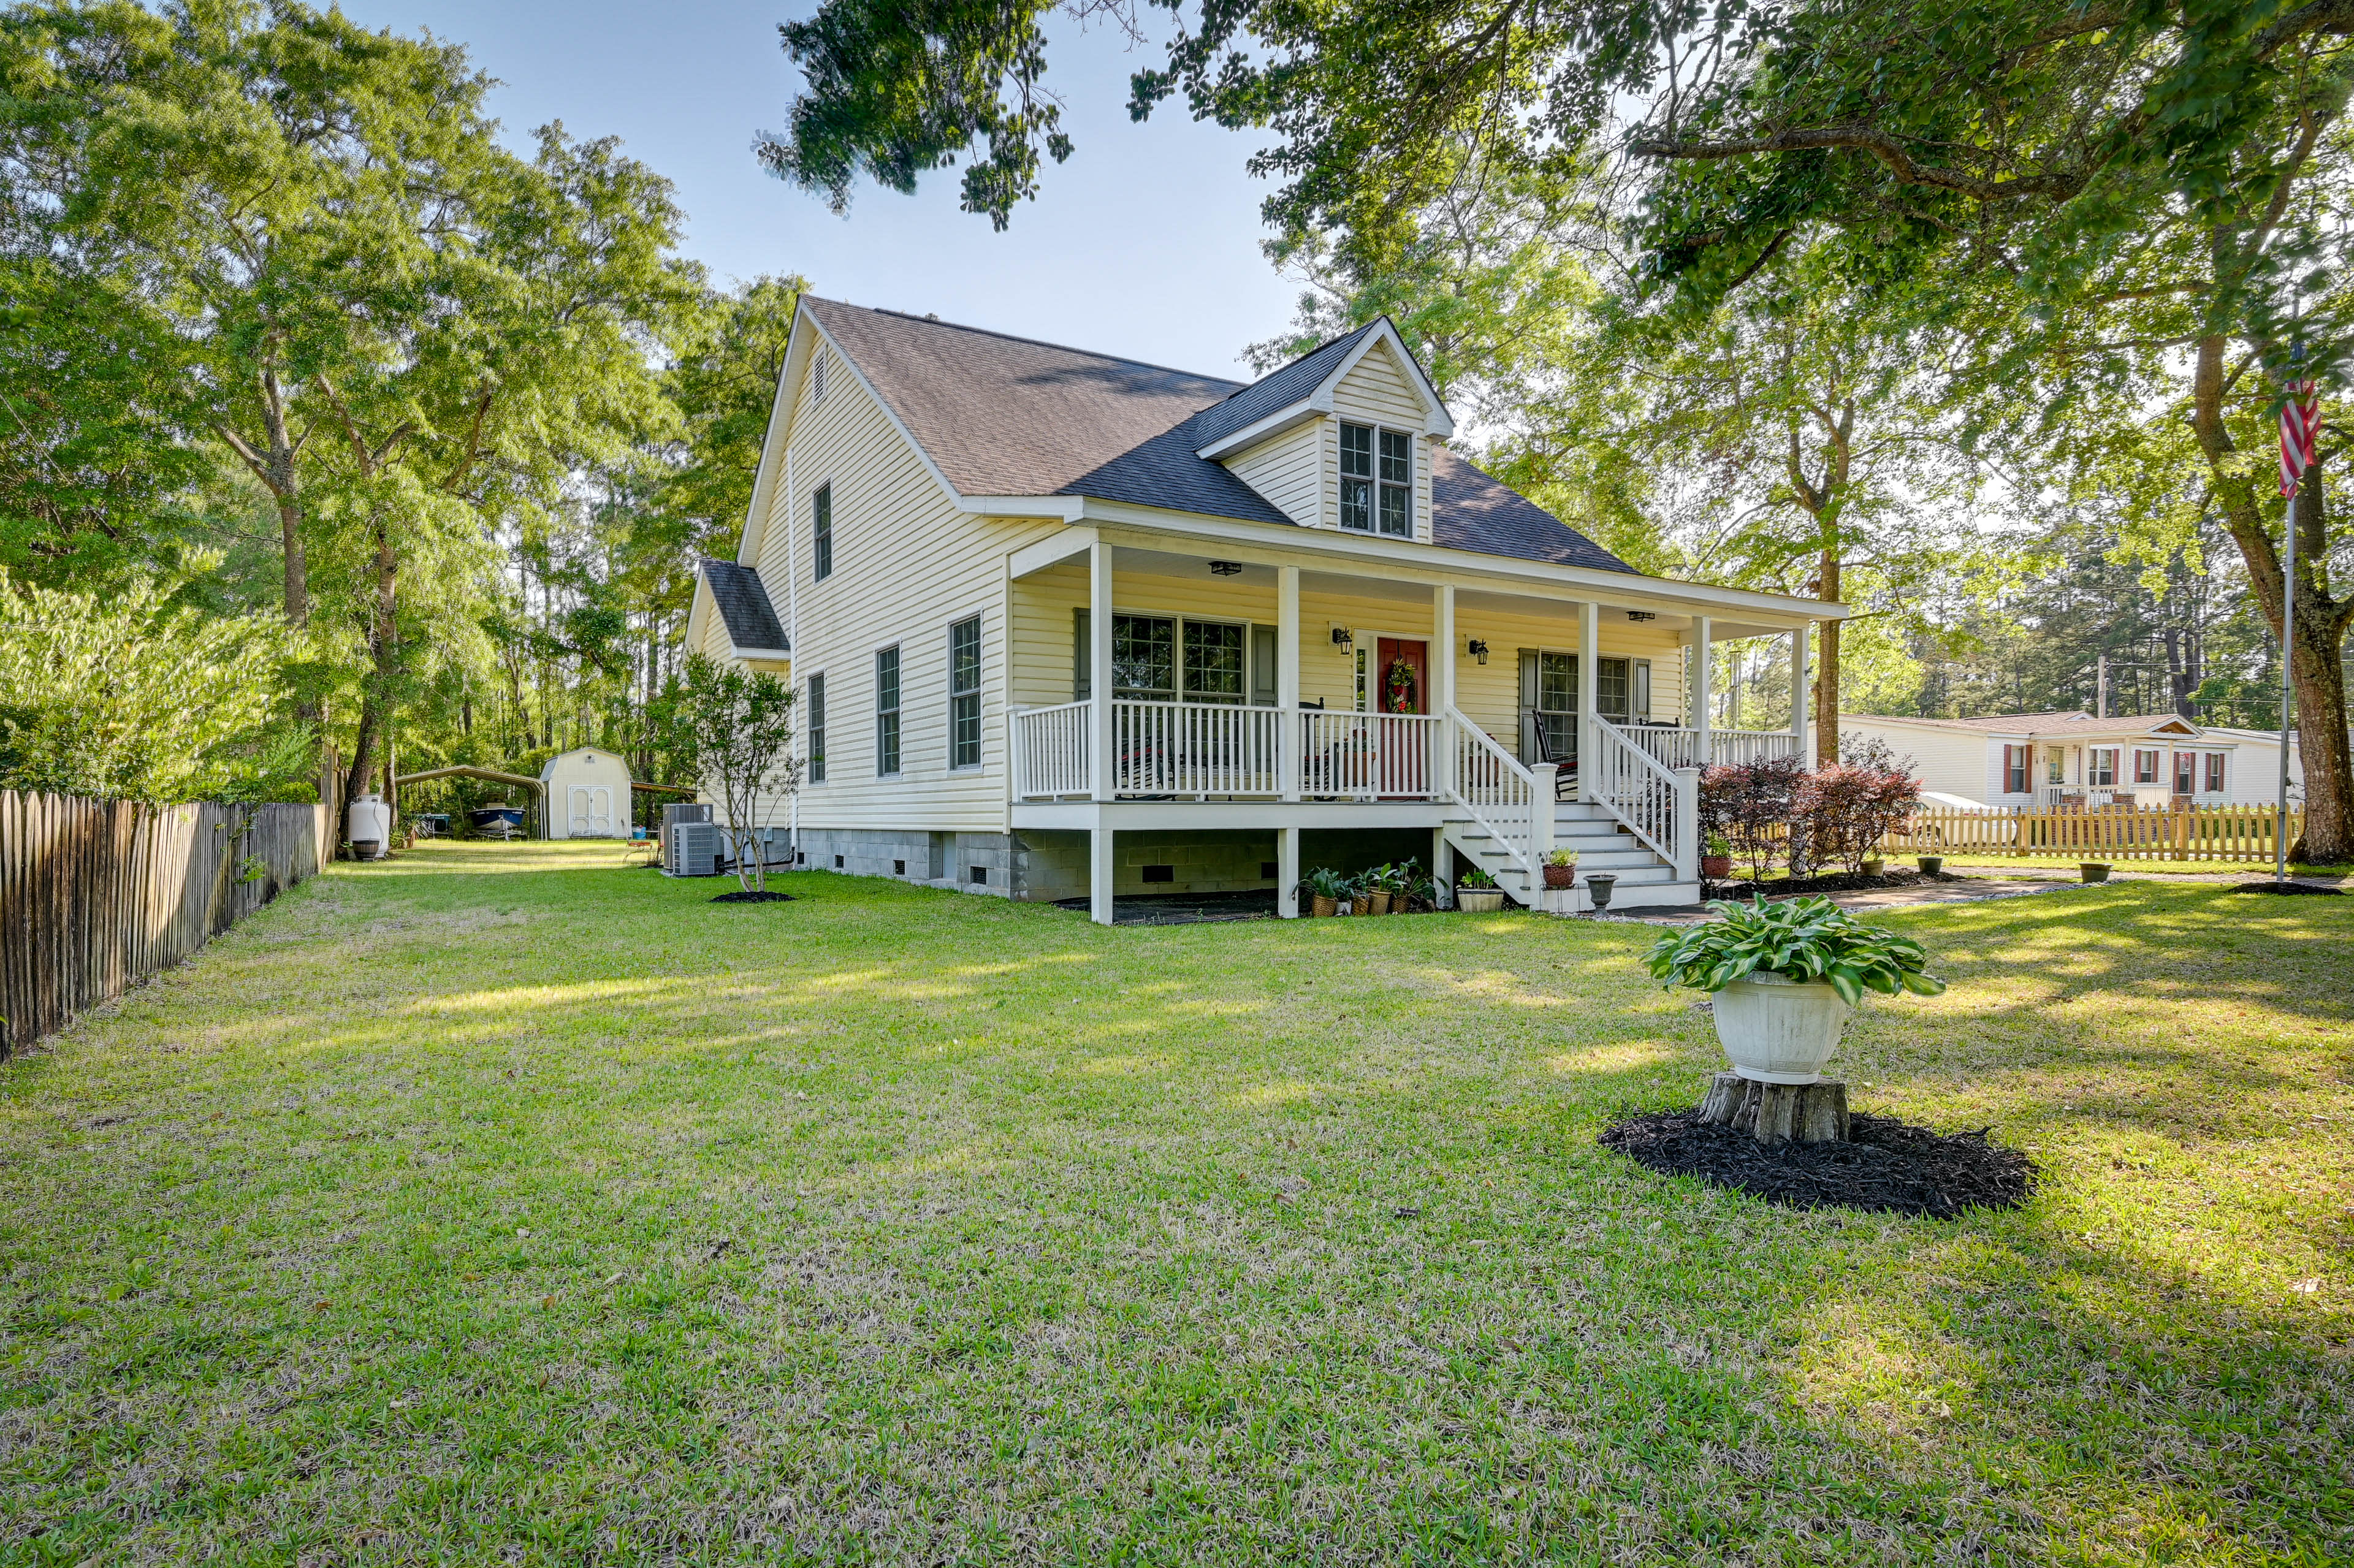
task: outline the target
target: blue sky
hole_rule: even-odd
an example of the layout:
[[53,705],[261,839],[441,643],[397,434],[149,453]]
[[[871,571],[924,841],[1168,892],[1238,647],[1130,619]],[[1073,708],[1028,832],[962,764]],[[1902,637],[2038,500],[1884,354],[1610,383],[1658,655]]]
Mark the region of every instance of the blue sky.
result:
[[532,128],[558,118],[576,137],[619,135],[631,152],[675,181],[689,223],[685,249],[723,279],[799,270],[823,294],[1216,374],[1237,374],[1242,347],[1284,329],[1299,290],[1260,256],[1258,205],[1269,187],[1246,174],[1245,159],[1267,136],[1198,124],[1167,105],[1142,127],[1129,123],[1124,107],[1127,74],[1158,55],[1129,51],[1117,32],[1061,27],[1046,82],[1063,95],[1076,151],[1068,164],[1049,166],[1040,198],[1020,207],[1007,234],[957,208],[957,170],[934,171],[912,199],[869,185],[857,191],[847,218],[835,218],[820,201],[764,174],[749,151],[756,131],[783,126],[795,81],[774,33],[777,22],[813,8],[814,0],[690,0],[631,5],[614,0],[343,0],[345,13],[366,25],[463,42],[479,66],[502,82],[490,101],[512,144],[525,150]]

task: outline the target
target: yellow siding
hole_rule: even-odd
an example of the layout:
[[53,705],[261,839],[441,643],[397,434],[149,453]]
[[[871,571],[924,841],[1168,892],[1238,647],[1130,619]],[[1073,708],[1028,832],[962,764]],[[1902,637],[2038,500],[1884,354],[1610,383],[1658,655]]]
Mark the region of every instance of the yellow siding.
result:
[[[1526,647],[1575,652],[1579,640],[1575,608],[1566,604],[1558,617],[1458,609],[1455,654],[1458,705],[1480,726],[1516,746],[1518,702],[1517,649]],[[1335,709],[1352,708],[1356,701],[1354,652],[1333,646],[1331,628],[1341,625],[1352,631],[1354,647],[1373,654],[1379,636],[1431,639],[1434,609],[1426,602],[1302,591],[1299,626],[1302,698]],[[1074,611],[1088,602],[1085,564],[1075,560],[1013,584],[1014,651],[1013,703],[1042,707],[1074,698]],[[1121,573],[1115,576],[1114,600],[1119,610],[1197,616],[1273,624],[1277,612],[1273,590],[1245,584]],[[1675,720],[1683,704],[1683,652],[1674,632],[1632,623],[1612,624],[1606,609],[1599,642],[1604,655],[1648,658],[1652,663],[1652,718]],[[1462,648],[1472,638],[1490,643],[1490,662],[1482,668]],[[1434,679],[1438,650],[1431,650]]]
[[[788,456],[790,487],[780,478],[761,562],[762,577],[779,610],[797,605],[794,647],[797,680],[822,672],[827,677],[828,779],[804,786],[801,815],[806,827],[987,832],[1003,827],[1005,797],[1004,556],[1062,524],[977,518],[961,512],[878,404],[836,356],[822,405],[798,386]],[[949,625],[974,614],[982,618],[982,767],[949,768],[948,641]],[[901,773],[888,779],[876,777],[875,652],[895,643],[901,648]],[[824,583],[812,582],[809,509],[815,489],[830,481],[832,491],[832,571]]]
[[1250,450],[1228,461],[1230,470],[1293,521],[1307,526],[1318,526],[1323,518],[1320,509],[1322,492],[1319,464],[1324,445],[1321,418]]

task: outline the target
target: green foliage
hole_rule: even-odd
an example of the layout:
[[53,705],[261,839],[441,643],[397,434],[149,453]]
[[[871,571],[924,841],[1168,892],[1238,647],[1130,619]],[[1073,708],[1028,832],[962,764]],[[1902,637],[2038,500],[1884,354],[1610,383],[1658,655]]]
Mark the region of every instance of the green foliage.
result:
[[270,733],[286,633],[266,617],[217,618],[171,606],[151,587],[134,587],[103,597],[12,584],[0,575],[0,787],[170,804],[207,798],[270,799],[303,774],[286,769],[287,736]]
[[1459,886],[1475,890],[1492,890],[1497,886],[1491,875],[1479,866],[1469,865],[1463,871],[1458,883]]
[[1799,981],[1827,980],[1850,1006],[1865,993],[1935,995],[1946,989],[1944,981],[1925,974],[1927,955],[1916,941],[1893,931],[1858,921],[1827,899],[1818,897],[1769,903],[1758,899],[1746,906],[1722,900],[1709,904],[1720,918],[1660,938],[1647,956],[1650,972],[1664,982],[1713,991],[1755,972],[1775,973]]
[[1339,900],[1350,898],[1354,886],[1350,879],[1333,868],[1320,866],[1311,869],[1303,874],[1299,889],[1311,896]]
[[790,757],[795,694],[778,676],[733,664],[720,665],[698,652],[688,658],[676,735],[687,774],[718,799],[720,825],[730,840],[741,885],[748,891],[766,888],[766,863],[753,837],[779,800],[790,796],[799,786],[801,762]]

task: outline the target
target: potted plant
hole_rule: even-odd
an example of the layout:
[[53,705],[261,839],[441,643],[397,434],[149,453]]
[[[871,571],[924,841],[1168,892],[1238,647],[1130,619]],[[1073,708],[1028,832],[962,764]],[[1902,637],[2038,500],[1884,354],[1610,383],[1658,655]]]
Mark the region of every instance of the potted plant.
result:
[[1588,874],[1586,886],[1592,909],[1596,911],[1608,907],[1613,895],[1617,878],[1614,874],[1596,873]]
[[1455,903],[1458,908],[1467,912],[1493,912],[1501,908],[1505,895],[1496,885],[1490,875],[1479,867],[1474,866],[1466,870],[1457,888]]
[[1388,863],[1375,869],[1374,875],[1386,900],[1386,905],[1375,913],[1394,914],[1405,912],[1413,879],[1410,866]]
[[1356,916],[1369,916],[1386,911],[1388,896],[1371,870],[1360,874],[1351,881],[1351,913]]
[[1543,868],[1544,886],[1550,890],[1568,889],[1575,885],[1577,859],[1575,850],[1555,849],[1550,853]]
[[1921,855],[1915,858],[1917,865],[1923,874],[1933,876],[1941,874],[1944,857],[1940,855]]
[[1701,874],[1711,881],[1730,878],[1733,869],[1731,839],[1721,833],[1712,833],[1708,838],[1700,863]]
[[1937,995],[1946,984],[1924,972],[1926,955],[1912,938],[1856,920],[1824,897],[1773,903],[1712,902],[1721,918],[1661,938],[1648,956],[1655,978],[1716,993],[1712,1013],[1721,1043],[1739,1076],[1769,1084],[1801,1085],[1819,1082],[1849,1014],[1866,991]]
[[1318,917],[1329,917],[1337,914],[1339,902],[1348,895],[1348,881],[1330,867],[1319,867],[1311,870],[1304,876],[1297,891],[1310,895],[1311,916]]
[[2109,877],[2112,868],[2112,863],[2086,861],[2080,863],[2080,872],[2083,882],[2089,884],[2105,882]]
[[1864,875],[1876,878],[1883,874],[1885,863],[1884,857],[1877,854],[1872,854],[1864,857],[1861,863],[1861,871]]

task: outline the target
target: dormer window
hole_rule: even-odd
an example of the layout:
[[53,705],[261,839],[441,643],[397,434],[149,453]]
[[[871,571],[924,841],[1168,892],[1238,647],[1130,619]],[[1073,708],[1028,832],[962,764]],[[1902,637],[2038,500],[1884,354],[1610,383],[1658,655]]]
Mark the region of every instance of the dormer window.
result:
[[1344,528],[1403,538],[1413,538],[1414,459],[1412,436],[1405,432],[1345,422],[1341,425],[1341,524]]

